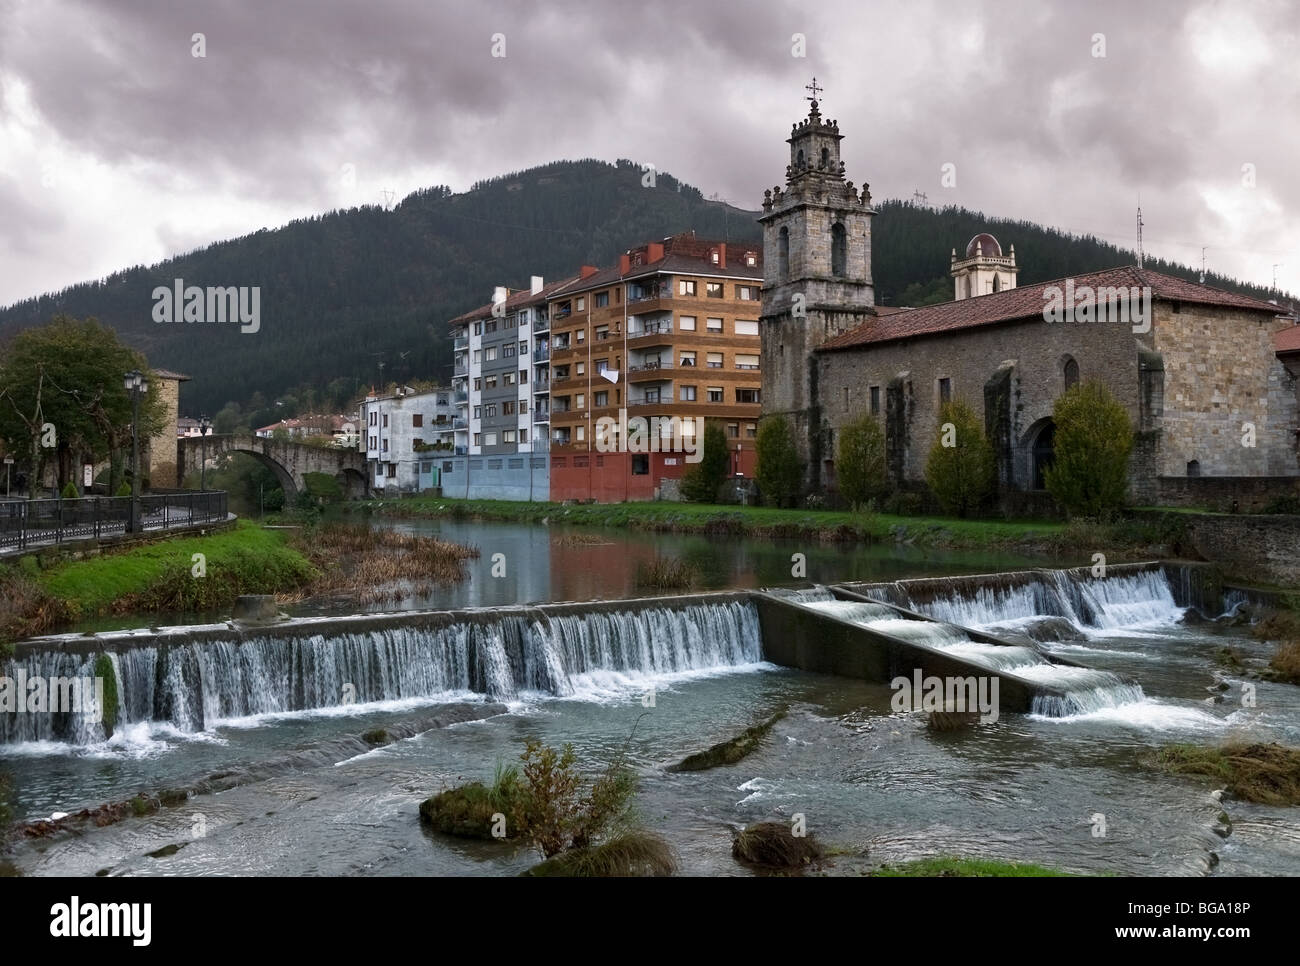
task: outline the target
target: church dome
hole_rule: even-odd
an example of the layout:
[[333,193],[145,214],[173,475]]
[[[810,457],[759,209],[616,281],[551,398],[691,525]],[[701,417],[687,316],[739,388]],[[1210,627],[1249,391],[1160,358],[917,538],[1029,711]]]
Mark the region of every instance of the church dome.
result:
[[1002,249],[995,237],[987,233],[980,233],[973,237],[966,247],[966,258],[975,256],[978,246],[983,256],[1002,256]]

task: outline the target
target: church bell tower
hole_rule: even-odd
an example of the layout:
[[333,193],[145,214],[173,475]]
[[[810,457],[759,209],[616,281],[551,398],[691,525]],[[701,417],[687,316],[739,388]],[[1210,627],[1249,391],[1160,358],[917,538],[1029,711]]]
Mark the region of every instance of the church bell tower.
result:
[[841,136],[837,121],[823,118],[816,98],[821,89],[813,79],[808,117],[792,126],[785,184],[763,192],[764,272],[760,321],[762,340],[763,416],[780,414],[790,418],[805,471],[805,488],[819,490],[824,447],[813,350],[827,340],[874,318],[874,289],[871,273],[871,197],[866,183],[860,191],[844,177],[846,168],[840,157]]

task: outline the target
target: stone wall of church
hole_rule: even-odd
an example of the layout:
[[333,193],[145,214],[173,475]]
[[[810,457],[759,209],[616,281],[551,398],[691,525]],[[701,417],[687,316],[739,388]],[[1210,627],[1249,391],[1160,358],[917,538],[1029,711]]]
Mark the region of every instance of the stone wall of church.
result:
[[[1195,461],[1202,476],[1288,476],[1298,473],[1295,435],[1298,424],[1296,383],[1275,356],[1274,334],[1286,325],[1262,313],[1233,310],[1183,303],[1179,305],[1157,302],[1152,335],[1156,349],[1165,357],[1164,406],[1159,473],[1164,476],[1186,476],[1190,461]],[[1252,426],[1254,446],[1248,445]]]
[[882,426],[885,418],[887,388],[904,373],[907,439],[902,463],[905,480],[923,481],[926,458],[938,431],[939,379],[950,378],[952,398],[965,400],[984,418],[984,386],[1006,361],[1016,361],[1010,377],[1010,405],[1013,485],[1026,490],[1033,482],[1033,443],[1064,387],[1064,363],[1070,357],[1078,363],[1081,379],[1101,378],[1138,424],[1139,412],[1138,342],[1129,327],[1097,324],[1052,324],[1037,320],[916,338],[855,349],[817,354],[823,417],[835,431],[870,408],[870,387],[880,386]]

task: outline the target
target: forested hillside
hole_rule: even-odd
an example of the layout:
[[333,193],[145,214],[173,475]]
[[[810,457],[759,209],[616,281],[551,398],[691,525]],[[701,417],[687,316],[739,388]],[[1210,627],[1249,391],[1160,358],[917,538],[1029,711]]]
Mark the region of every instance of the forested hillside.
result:
[[[524,287],[533,273],[551,280],[571,274],[582,264],[609,265],[623,249],[692,228],[702,237],[751,242],[760,238],[757,214],[707,200],[700,191],[660,171],[650,188],[636,162],[563,161],[478,183],[462,195],[440,186],[412,194],[390,210],[373,207],[337,211],[224,242],[151,266],[141,266],[0,310],[0,338],[61,313],[99,318],[148,355],[152,365],[183,371],[193,378],[183,389],[183,411],[215,413],[232,400],[250,414],[292,415],[294,411],[340,409],[382,375],[384,381],[447,380],[451,360],[445,321],[490,299],[494,286]],[[915,305],[950,299],[949,254],[980,231],[991,231],[1006,247],[1015,243],[1022,284],[1132,262],[1132,255],[1094,238],[1078,238],[1026,223],[1008,222],[961,209],[932,209],[886,200],[873,223],[873,266],[879,302],[889,305]],[[152,290],[177,278],[196,286],[260,286],[261,331],[243,335],[236,324],[154,323]],[[1151,268],[1195,278],[1192,270],[1151,260]],[[1211,277],[1210,283],[1265,296],[1262,290]]]

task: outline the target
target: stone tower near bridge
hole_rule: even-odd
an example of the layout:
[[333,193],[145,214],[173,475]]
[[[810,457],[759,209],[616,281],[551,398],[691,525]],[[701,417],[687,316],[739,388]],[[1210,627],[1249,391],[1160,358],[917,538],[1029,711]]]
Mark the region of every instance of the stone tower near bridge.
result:
[[763,417],[782,415],[790,419],[804,470],[804,487],[815,492],[820,489],[823,461],[832,458],[822,427],[813,349],[825,341],[874,317],[875,298],[871,272],[871,196],[865,183],[860,192],[845,177],[845,166],[840,157],[841,136],[837,121],[822,118],[816,98],[819,89],[814,78],[808,118],[792,126],[785,186],[765,191],[763,204],[764,270],[760,321]]

